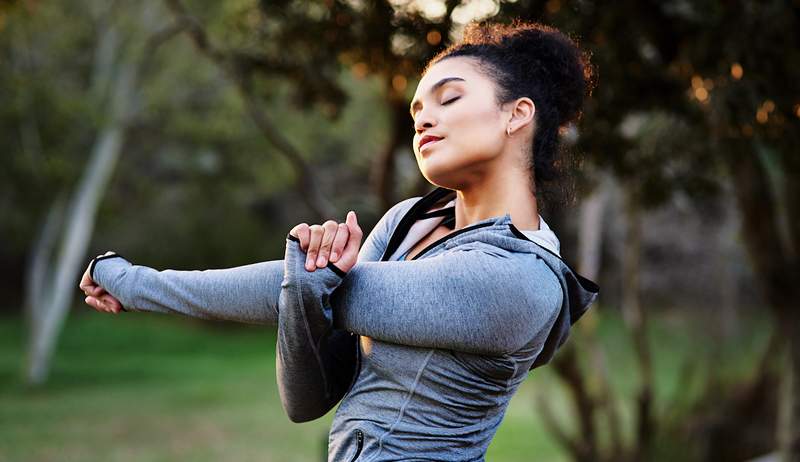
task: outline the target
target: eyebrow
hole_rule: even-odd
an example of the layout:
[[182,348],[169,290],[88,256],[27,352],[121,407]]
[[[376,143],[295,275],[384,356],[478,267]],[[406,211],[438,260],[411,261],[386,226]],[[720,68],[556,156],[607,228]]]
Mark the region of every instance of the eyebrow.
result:
[[[452,81],[459,81],[466,82],[466,80],[462,78],[458,77],[445,77],[440,80],[434,84],[428,92],[428,93],[432,93],[444,85]],[[413,100],[410,106],[409,112],[413,119],[414,110],[422,104],[417,100]]]

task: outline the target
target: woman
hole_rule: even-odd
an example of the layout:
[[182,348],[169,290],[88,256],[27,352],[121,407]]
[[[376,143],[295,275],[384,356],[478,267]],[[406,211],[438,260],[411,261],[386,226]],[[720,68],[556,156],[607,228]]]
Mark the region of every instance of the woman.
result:
[[329,460],[482,460],[511,397],[530,370],[547,362],[566,338],[569,328],[597,297],[598,286],[574,273],[559,257],[559,241],[538,213],[537,191],[555,179],[560,127],[578,118],[585,94],[591,92],[591,70],[583,53],[568,37],[547,26],[517,22],[510,25],[470,23],[462,41],[440,52],[426,65],[410,108],[415,127],[414,152],[422,175],[438,188],[423,196],[400,201],[383,216],[359,249],[362,234],[353,211],[342,224],[330,221],[320,226],[296,225],[287,235],[285,259],[223,270],[158,272],[111,254],[93,260],[82,283],[89,305],[116,313],[121,307],[143,311],[177,312],[197,317],[278,323],[278,383],[283,404],[292,421],[305,421],[322,415],[340,401],[330,432]]

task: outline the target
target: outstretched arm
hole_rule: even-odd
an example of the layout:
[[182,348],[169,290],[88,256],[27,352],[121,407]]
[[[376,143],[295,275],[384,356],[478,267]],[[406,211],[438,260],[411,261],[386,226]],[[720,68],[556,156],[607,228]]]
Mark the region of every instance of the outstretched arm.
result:
[[283,260],[273,260],[225,269],[191,270],[156,270],[147,266],[135,265],[123,257],[117,255],[98,259],[92,269],[92,279],[117,299],[127,311],[157,312],[182,315],[202,319],[225,320],[256,324],[276,324],[280,286],[284,271]]
[[[226,320],[258,324],[276,324],[281,281],[284,275],[284,260],[274,260],[226,269],[194,270],[190,271],[168,270],[159,271],[146,266],[135,265],[119,255],[107,255],[96,258],[89,271],[92,280],[120,302],[126,311],[156,312],[182,315],[203,319]],[[413,204],[417,197],[399,202],[381,218],[365,242],[358,255],[359,260],[378,260],[385,248],[390,227],[398,217],[398,212]]]

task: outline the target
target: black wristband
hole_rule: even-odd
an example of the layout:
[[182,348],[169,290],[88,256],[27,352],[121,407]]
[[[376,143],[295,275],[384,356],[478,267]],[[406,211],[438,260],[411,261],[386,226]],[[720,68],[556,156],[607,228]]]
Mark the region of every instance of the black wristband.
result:
[[342,278],[343,278],[348,274],[342,270],[338,267],[332,262],[329,261],[327,265],[328,269],[329,268]]
[[98,261],[105,259],[117,257],[123,258],[125,258],[120,255],[116,253],[111,253],[113,254],[104,255],[93,258],[90,264],[89,270],[90,274],[90,276],[94,282],[95,279],[94,276],[94,271],[97,260]]
[[[89,270],[91,279],[96,282],[94,278],[94,271],[96,264],[96,262],[105,259],[117,257],[125,259],[122,256],[116,253],[111,253],[113,254],[104,255],[93,258],[90,264]],[[122,311],[127,312],[129,311],[120,303],[120,307]]]

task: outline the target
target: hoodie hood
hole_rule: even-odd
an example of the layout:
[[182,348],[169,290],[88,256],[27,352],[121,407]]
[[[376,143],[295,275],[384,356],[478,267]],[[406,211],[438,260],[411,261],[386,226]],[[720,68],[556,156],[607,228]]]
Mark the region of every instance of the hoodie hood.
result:
[[[449,234],[433,242],[413,258],[416,258],[442,243],[447,247],[477,240],[514,252],[532,253],[544,261],[557,277],[563,292],[562,306],[541,351],[533,363],[531,369],[547,364],[561,345],[566,341],[572,326],[598,297],[599,287],[593,282],[579,275],[560,257],[560,243],[555,234],[540,217],[540,230],[520,230],[512,223],[510,214],[484,219]],[[403,255],[423,237],[440,225],[455,229],[455,203],[456,191],[441,187],[437,187],[414,203],[402,216],[393,231],[381,260],[386,261]]]

